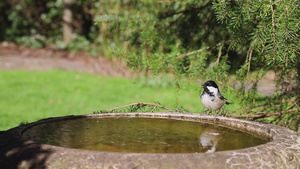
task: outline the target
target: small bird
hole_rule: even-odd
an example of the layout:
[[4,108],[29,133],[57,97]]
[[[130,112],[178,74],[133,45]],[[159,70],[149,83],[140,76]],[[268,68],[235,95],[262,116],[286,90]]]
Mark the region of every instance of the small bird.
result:
[[221,108],[224,104],[224,103],[228,105],[232,103],[228,102],[226,98],[222,96],[219,90],[218,86],[214,81],[210,80],[206,82],[201,86],[205,89],[204,90],[200,95],[200,99],[202,103],[207,109],[212,110],[217,110],[221,109]]

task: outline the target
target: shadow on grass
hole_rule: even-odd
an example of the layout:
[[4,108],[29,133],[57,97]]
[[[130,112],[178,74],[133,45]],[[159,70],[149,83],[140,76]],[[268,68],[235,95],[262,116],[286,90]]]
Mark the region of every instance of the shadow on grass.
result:
[[5,169],[26,168],[33,169],[37,168],[41,169],[46,168],[46,162],[49,157],[52,153],[52,151],[44,148],[39,144],[37,144],[32,141],[25,140],[19,137],[17,132],[8,130],[9,131],[0,131],[0,169]]

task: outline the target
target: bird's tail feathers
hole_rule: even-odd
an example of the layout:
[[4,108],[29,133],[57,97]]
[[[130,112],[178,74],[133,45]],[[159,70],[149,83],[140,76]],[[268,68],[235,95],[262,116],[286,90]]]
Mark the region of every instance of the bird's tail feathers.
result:
[[225,104],[230,105],[228,104],[232,104],[232,103],[226,100],[225,99]]

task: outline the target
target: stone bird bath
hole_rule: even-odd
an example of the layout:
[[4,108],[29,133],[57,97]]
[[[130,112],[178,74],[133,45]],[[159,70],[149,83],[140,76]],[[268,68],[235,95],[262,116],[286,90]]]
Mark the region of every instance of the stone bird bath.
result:
[[[296,168],[300,166],[300,138],[297,133],[286,128],[274,125],[260,123],[230,118],[186,113],[172,113],[162,112],[160,113],[107,113],[99,114],[61,117],[44,119],[33,123],[25,124],[9,130],[0,132],[0,168],[110,168]],[[147,149],[148,144],[127,147],[123,141],[134,136],[127,137],[126,133],[120,136],[112,130],[114,128],[112,122],[107,123],[102,119],[121,119],[125,120],[125,127],[120,126],[117,131],[122,131],[126,128],[131,128],[131,119],[136,119],[138,118],[147,120],[142,123],[142,127],[137,127],[142,131],[143,127],[148,123],[148,128],[157,124],[151,124],[151,120],[160,119],[163,127],[164,120],[174,120],[166,126],[167,131],[160,135],[178,135],[175,141],[168,137],[161,141],[155,142],[161,137],[157,133],[163,132],[162,126],[153,132],[147,131],[141,134],[143,136],[149,135],[149,137],[144,137],[140,140],[134,139],[135,143],[139,143],[144,140],[149,140],[149,147],[155,147],[151,149]],[[93,140],[93,146],[89,147],[92,138],[89,134],[85,135],[72,135],[73,131],[80,134],[83,127],[79,125],[83,119],[99,119],[100,121],[96,131],[91,133],[99,133],[99,139]],[[118,143],[118,147],[104,145],[101,143],[107,141],[113,143],[116,138],[120,138],[122,141]],[[179,121],[188,122],[192,122],[193,127],[186,129],[180,127]],[[234,142],[238,140],[237,133],[246,133],[247,140],[242,139],[242,143]],[[197,135],[191,139],[184,135],[190,131],[194,131]],[[227,144],[233,146],[242,144],[241,148],[226,149]],[[255,141],[251,141],[252,135],[256,137],[260,139]],[[91,125],[96,122],[89,121],[85,126]],[[67,125],[71,120],[74,123],[71,127]],[[198,125],[204,125],[204,128],[197,129]],[[243,147],[245,142],[249,142],[249,146]],[[176,140],[181,143],[174,147]],[[50,130],[51,126],[58,129]],[[100,138],[107,133],[107,137]],[[257,145],[250,144],[257,141]],[[107,128],[101,128],[105,124]],[[108,141],[111,137],[114,140]],[[92,130],[90,127],[86,131]],[[170,128],[174,128],[171,132]],[[108,126],[111,123],[112,127]],[[85,147],[82,145],[89,145]],[[190,143],[191,140],[195,141]]]

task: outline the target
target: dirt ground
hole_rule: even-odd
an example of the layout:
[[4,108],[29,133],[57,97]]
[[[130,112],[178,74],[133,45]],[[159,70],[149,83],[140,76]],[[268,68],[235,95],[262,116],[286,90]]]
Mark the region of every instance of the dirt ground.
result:
[[0,70],[25,70],[42,71],[54,69],[59,69],[78,72],[91,73],[106,75],[116,77],[131,77],[132,73],[128,70],[123,62],[118,60],[108,60],[101,56],[97,58],[91,56],[87,53],[81,52],[75,54],[62,50],[57,50],[50,48],[35,49],[25,48],[16,45],[12,43],[2,42],[0,45]]

